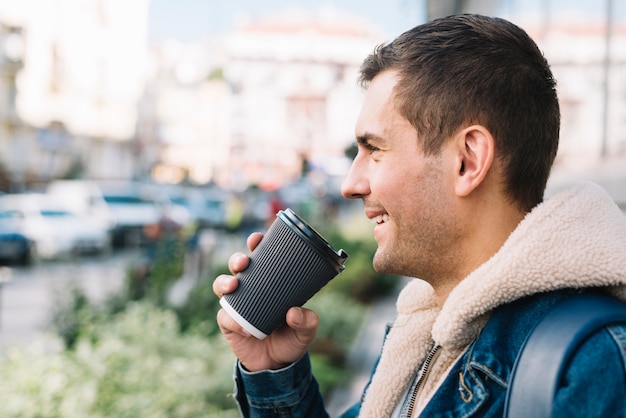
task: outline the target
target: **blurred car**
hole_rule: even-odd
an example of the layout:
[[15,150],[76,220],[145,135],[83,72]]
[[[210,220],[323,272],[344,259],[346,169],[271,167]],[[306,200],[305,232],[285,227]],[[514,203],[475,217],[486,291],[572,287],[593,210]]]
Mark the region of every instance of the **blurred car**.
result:
[[171,187],[166,187],[164,190],[172,204],[177,205],[185,209],[189,215],[190,221],[195,222],[198,228],[224,228],[226,221],[226,210],[225,206],[226,198],[226,193],[216,188]]
[[108,253],[111,248],[111,238],[110,231],[96,219],[83,215],[78,214],[66,209],[59,208],[42,209],[42,215],[49,217],[56,217],[56,221],[64,228],[72,240],[72,251],[76,254],[99,254]]
[[48,184],[45,192],[57,200],[62,200],[65,205],[73,212],[79,215],[90,218],[99,223],[111,233],[115,225],[115,220],[113,214],[104,199],[100,188],[95,182],[87,180],[55,180]]
[[60,258],[79,253],[92,252],[104,252],[110,248],[110,238],[106,229],[97,222],[89,218],[72,212],[61,202],[43,193],[30,193],[26,194],[8,194],[0,197],[0,212],[5,213],[5,228],[11,229],[27,238],[30,243],[30,258],[52,259]]
[[[172,188],[162,185],[149,184],[145,186],[152,194],[159,209],[161,214],[162,221],[172,222],[181,227],[188,225],[194,221],[193,217],[188,206],[189,199],[184,191],[183,194],[171,192]],[[181,188],[182,191],[187,189]]]
[[0,262],[22,265],[27,265],[31,263],[33,259],[33,255],[32,251],[33,247],[32,243],[28,237],[19,230],[16,219],[20,216],[19,212],[11,211],[0,211]]
[[115,223],[112,233],[112,241],[114,246],[119,247],[144,245],[150,241],[150,237],[145,234],[148,231],[156,226],[166,224],[170,226],[179,227],[188,223],[191,219],[188,211],[183,207],[172,202],[160,186],[135,182],[108,182],[99,184],[104,199],[113,216]]
[[206,227],[220,229],[226,227],[226,195],[222,196],[221,194],[208,192],[198,200],[198,204],[191,206],[192,213],[195,213],[201,227]]
[[144,193],[138,185],[130,183],[110,183],[101,186],[103,198],[112,214],[114,221],[114,226],[112,232],[112,243],[114,247],[135,246],[145,243],[146,239],[144,232],[145,228],[151,225],[159,224],[160,216],[160,211],[153,197]]

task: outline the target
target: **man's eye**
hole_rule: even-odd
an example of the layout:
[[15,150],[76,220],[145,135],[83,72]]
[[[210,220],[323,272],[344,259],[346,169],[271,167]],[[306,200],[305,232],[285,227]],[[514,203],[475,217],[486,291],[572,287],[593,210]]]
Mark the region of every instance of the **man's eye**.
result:
[[365,144],[366,149],[370,152],[373,152],[378,151],[381,149],[377,147],[368,143],[369,144]]

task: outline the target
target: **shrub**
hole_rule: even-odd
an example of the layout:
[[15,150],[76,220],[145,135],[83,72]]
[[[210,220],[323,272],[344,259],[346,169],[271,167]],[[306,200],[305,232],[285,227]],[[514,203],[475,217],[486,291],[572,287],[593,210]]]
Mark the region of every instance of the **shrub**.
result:
[[354,339],[359,331],[366,308],[360,303],[335,292],[324,289],[310,300],[305,306],[316,311],[321,316],[316,338],[310,348],[313,372],[319,384],[322,394],[327,395],[338,385],[345,383],[350,377],[344,370],[343,366]]
[[331,364],[341,365],[351,347],[352,343],[360,328],[366,310],[364,305],[341,294],[334,292],[330,289],[323,289],[320,293],[313,297],[305,306],[317,312],[320,316],[320,322],[317,331],[317,335],[310,349],[314,352],[328,356]]
[[218,417],[238,416],[234,401],[228,396],[232,391],[232,365],[235,360],[221,337],[208,338],[192,333],[181,334],[175,315],[171,312],[154,308],[150,303],[131,304],[125,312],[114,317],[110,323],[96,320],[79,337],[73,350],[51,350],[41,345],[11,349],[0,363],[0,417],[71,418],[88,416],[93,418],[158,417]]
[[[220,308],[218,299],[213,292],[212,288],[213,278],[205,278],[199,280],[189,292],[187,299],[181,306],[177,306],[173,308],[177,316],[181,326],[182,331],[194,329],[208,336],[218,334],[219,330],[216,320],[217,313]],[[228,273],[228,267],[225,265],[214,270],[216,275]]]

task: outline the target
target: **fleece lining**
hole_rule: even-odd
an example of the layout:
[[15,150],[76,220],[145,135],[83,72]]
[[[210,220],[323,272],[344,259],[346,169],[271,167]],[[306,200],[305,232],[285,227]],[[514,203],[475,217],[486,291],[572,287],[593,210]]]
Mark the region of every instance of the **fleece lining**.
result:
[[522,221],[494,256],[459,283],[449,296],[440,311],[436,306],[434,292],[430,285],[419,279],[411,280],[401,292],[396,303],[397,316],[384,344],[380,360],[362,405],[360,417],[389,417],[407,389],[432,346],[439,345],[441,351],[422,388],[417,406],[423,407],[434,392],[450,366],[477,336],[487,321],[491,311],[498,306],[532,294],[567,288],[601,287],[626,302],[626,217],[603,189],[592,183],[582,183],[553,196],[532,210]]

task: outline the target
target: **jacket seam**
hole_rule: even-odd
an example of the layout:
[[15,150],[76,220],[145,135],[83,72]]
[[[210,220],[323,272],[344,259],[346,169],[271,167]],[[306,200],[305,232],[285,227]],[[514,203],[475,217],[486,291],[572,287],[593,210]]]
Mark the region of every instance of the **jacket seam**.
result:
[[626,325],[611,325],[606,327],[606,328],[617,347],[622,359],[622,365],[624,366],[624,370],[626,373]]

